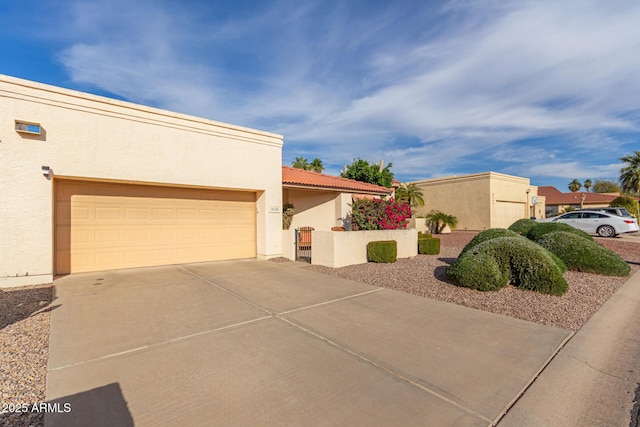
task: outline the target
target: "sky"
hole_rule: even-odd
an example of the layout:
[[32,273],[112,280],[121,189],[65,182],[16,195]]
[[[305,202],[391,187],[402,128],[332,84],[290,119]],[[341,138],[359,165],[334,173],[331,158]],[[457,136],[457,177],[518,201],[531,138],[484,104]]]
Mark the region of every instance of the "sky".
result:
[[554,185],[563,192],[572,179],[618,179],[621,165],[619,158],[640,148],[640,2],[636,0],[538,0],[452,0],[448,1],[308,0],[217,1],[213,0],[0,0],[0,74],[9,75],[284,135],[283,164],[288,166],[296,157],[321,158],[328,174],[336,174],[356,158],[392,163],[392,172],[402,181],[491,171],[530,178],[532,185]]

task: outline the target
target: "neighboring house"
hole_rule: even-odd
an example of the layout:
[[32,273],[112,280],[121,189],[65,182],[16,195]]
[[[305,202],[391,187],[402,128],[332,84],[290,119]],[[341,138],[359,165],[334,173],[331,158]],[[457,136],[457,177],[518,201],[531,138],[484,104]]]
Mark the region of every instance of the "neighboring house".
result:
[[457,217],[458,221],[457,230],[482,230],[490,228],[506,228],[518,219],[532,217],[543,217],[545,210],[545,200],[538,192],[538,187],[530,185],[530,179],[492,172],[430,179],[410,182],[422,190],[425,206],[414,208],[415,215],[423,216],[432,210],[438,210]]
[[569,208],[578,210],[581,206],[581,198],[584,197],[584,200],[582,204],[583,208],[590,208],[607,207],[615,199],[621,195],[614,193],[601,193],[573,192],[562,193],[556,188],[552,186],[540,186],[538,192],[546,198],[546,216],[551,216],[560,214]]
[[269,258],[281,255],[282,159],[283,136],[0,75],[0,154],[3,170],[0,178],[0,286],[26,285],[51,282],[54,275],[112,269],[243,258]]
[[303,226],[310,226],[317,230],[329,230],[333,227],[341,227],[350,228],[349,219],[353,200],[359,198],[368,198],[389,196],[393,193],[393,189],[353,180],[295,168],[282,166],[282,195],[283,203],[289,203],[294,206],[295,212],[290,229],[294,229]]

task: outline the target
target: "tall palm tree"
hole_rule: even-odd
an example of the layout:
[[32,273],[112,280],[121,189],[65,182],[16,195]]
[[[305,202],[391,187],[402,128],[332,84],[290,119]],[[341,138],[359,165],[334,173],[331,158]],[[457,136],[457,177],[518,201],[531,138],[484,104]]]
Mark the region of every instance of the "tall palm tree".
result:
[[581,189],[582,185],[577,179],[573,179],[568,186],[568,188],[570,191],[575,193]]
[[584,187],[587,193],[590,189],[593,185],[593,183],[591,179],[586,179],[583,184]]
[[318,158],[314,158],[310,164],[309,165],[308,170],[321,173],[324,169],[324,167],[322,162],[323,161]]
[[408,184],[402,183],[400,187],[397,188],[395,192],[396,200],[401,201],[406,201],[411,207],[424,206],[425,203],[423,197],[423,191],[414,184]]
[[306,170],[308,170],[309,166],[309,164],[307,159],[302,157],[297,157],[295,161],[293,162],[292,163],[292,167],[295,168]]
[[634,151],[634,153],[625,156],[619,159],[626,164],[620,171],[620,181],[623,192],[640,197],[640,151]]

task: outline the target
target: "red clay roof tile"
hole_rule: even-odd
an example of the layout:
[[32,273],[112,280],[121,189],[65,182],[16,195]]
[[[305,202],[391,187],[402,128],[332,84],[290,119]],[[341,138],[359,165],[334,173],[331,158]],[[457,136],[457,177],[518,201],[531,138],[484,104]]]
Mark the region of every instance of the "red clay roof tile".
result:
[[538,195],[544,196],[546,205],[571,205],[580,204],[580,200],[581,194],[586,194],[586,197],[584,201],[584,205],[609,203],[619,196],[609,194],[573,192],[565,193],[560,192],[559,190],[552,186],[538,186]]
[[376,185],[353,180],[295,168],[284,166],[282,168],[282,181],[283,185],[301,186],[313,188],[321,188],[334,189],[347,192],[383,195],[387,195],[392,193],[392,189]]

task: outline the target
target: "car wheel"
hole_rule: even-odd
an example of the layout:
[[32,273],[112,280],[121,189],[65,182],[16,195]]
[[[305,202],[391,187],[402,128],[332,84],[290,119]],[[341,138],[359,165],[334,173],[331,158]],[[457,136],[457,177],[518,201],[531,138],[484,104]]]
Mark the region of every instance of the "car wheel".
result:
[[597,229],[597,234],[601,237],[614,237],[615,235],[615,229],[612,227],[607,225],[603,225]]

